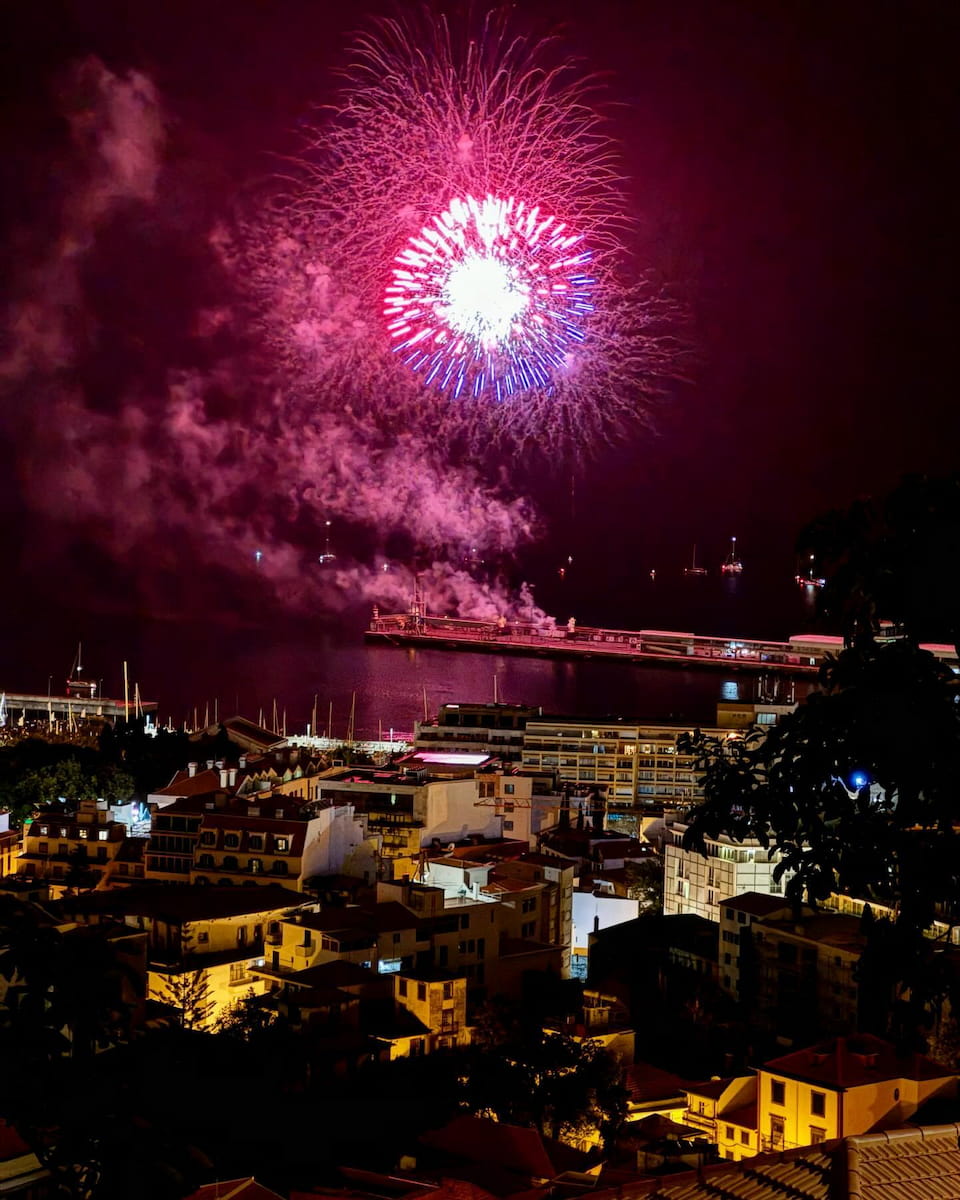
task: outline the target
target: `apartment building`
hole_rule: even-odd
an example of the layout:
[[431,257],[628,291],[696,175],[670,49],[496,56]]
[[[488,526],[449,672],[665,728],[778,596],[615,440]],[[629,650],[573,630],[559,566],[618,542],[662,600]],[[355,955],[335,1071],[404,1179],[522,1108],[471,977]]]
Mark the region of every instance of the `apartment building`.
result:
[[684,848],[683,841],[688,826],[672,820],[666,826],[663,840],[664,862],[664,911],[665,915],[694,914],[719,923],[721,903],[746,891],[782,897],[789,874],[777,879],[774,874],[782,856],[772,847],[765,847],[756,839],[748,838],[738,842],[724,834],[705,838],[706,854]]
[[[692,756],[681,751],[678,740],[693,731],[692,726],[630,723],[618,718],[537,717],[527,720],[521,761],[525,770],[553,770],[581,796],[597,786],[604,790],[608,822],[623,821],[639,809],[655,805],[686,806],[701,798]],[[730,731],[707,727],[703,732],[713,736],[729,736]]]
[[524,738],[524,731],[528,720],[538,715],[540,710],[529,706],[501,704],[443,704],[434,720],[415,723],[414,744],[416,750],[480,753],[491,755],[506,763],[517,762],[521,760]]
[[178,976],[196,976],[206,985],[211,1006],[207,1022],[212,1025],[235,1000],[249,989],[258,994],[267,989],[266,981],[252,972],[264,966],[268,931],[293,912],[308,911],[312,904],[294,891],[276,886],[257,888],[215,888],[187,885],[179,887],[130,887],[63,899],[61,908],[70,919],[82,924],[114,919],[147,935],[148,978],[149,998],[168,1004]]
[[[414,875],[423,849],[454,844],[472,836],[493,838],[501,836],[504,805],[480,804],[480,782],[472,766],[460,765],[442,773],[419,762],[395,770],[370,768],[334,768],[323,773],[318,782],[319,799],[327,804],[351,805],[364,836],[377,846],[381,878],[388,879]],[[496,801],[495,790],[483,799]],[[507,801],[510,797],[503,791],[502,798]]]
[[127,837],[127,825],[111,819],[107,801],[90,799],[78,801],[73,812],[67,813],[63,804],[41,809],[33,819],[24,825],[21,852],[16,864],[18,876],[48,882],[52,899],[63,891],[72,869],[82,866],[88,877],[87,887],[104,887],[109,886],[119,852]]
[[793,911],[782,895],[747,892],[724,901],[719,908],[719,982],[722,989],[738,1000],[752,1000],[756,994],[756,962],[751,953],[753,924],[769,918],[777,919],[789,916]]

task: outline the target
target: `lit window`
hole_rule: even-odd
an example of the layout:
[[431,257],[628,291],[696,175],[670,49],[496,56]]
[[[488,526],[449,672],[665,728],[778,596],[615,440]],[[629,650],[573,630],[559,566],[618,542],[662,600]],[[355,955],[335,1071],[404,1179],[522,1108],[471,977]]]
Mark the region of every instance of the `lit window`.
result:
[[100,830],[98,834],[99,840],[103,841],[107,840],[108,836],[108,830]]
[[286,853],[288,850],[288,839],[285,837],[277,837],[275,840],[276,853]]
[[84,828],[78,829],[78,834],[79,838],[84,840],[88,838],[88,830]]

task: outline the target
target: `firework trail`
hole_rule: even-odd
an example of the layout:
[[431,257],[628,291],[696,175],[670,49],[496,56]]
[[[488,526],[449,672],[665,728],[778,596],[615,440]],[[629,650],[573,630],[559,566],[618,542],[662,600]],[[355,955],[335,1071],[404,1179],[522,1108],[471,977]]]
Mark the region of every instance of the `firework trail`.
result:
[[627,222],[617,149],[594,102],[601,83],[563,55],[557,41],[518,34],[504,10],[495,10],[471,28],[425,6],[400,19],[383,19],[355,40],[339,103],[324,113],[289,192],[259,225],[241,257],[260,298],[260,320],[299,383],[319,404],[378,414],[385,427],[429,429],[438,444],[474,452],[505,445],[582,453],[646,419],[652,402],[676,374],[681,353],[676,336],[678,308],[663,288],[631,266],[622,244]]

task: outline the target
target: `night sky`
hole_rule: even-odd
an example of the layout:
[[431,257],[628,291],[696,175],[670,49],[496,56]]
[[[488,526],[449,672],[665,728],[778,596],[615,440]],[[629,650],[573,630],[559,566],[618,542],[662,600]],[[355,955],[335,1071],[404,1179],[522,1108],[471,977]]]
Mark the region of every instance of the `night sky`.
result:
[[[41,635],[51,620],[205,613],[220,620],[239,611],[267,624],[370,601],[372,584],[364,572],[317,585],[302,564],[323,548],[311,480],[335,472],[353,499],[332,508],[343,564],[348,540],[359,560],[412,553],[402,508],[380,521],[378,503],[419,468],[415,443],[372,464],[338,426],[312,421],[308,402],[285,400],[264,347],[253,345],[222,247],[239,215],[250,214],[333,92],[348,35],[374,7],[309,0],[211,0],[155,4],[42,2],[6,8],[1,44],[0,204],[5,301],[0,376],[0,455],[8,627],[22,640]],[[636,261],[669,279],[690,308],[691,363],[647,430],[576,469],[563,465],[527,476],[509,460],[494,498],[464,464],[433,474],[420,518],[450,547],[468,542],[478,503],[487,526],[524,527],[513,543],[514,583],[571,553],[591,562],[591,588],[624,586],[630,565],[677,570],[695,540],[715,564],[735,532],[751,569],[791,570],[797,529],[820,511],[890,487],[905,471],[938,472],[957,466],[956,289],[957,5],[943,4],[593,1],[517,6],[519,15],[559,21],[571,49],[609,77],[610,112],[630,179]]]

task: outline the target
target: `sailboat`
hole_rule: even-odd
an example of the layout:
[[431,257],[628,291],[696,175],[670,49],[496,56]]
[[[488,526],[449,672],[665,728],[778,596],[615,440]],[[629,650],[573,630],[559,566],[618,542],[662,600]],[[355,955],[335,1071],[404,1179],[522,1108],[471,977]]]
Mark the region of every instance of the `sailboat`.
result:
[[72,663],[66,684],[66,693],[67,697],[78,696],[92,698],[96,695],[97,685],[95,680],[82,680],[81,675],[83,670],[82,659],[82,643],[78,643],[77,653]]
[[721,572],[729,574],[740,574],[743,570],[743,565],[738,555],[736,545],[737,539],[735,536],[731,538],[731,547],[729,552],[721,567]]
[[825,578],[817,573],[815,565],[815,554],[810,554],[807,568],[805,571],[800,568],[799,563],[795,577],[796,583],[803,588],[816,589],[823,588],[826,582]]
[[704,576],[708,574],[707,568],[697,565],[696,560],[696,544],[693,545],[692,561],[690,566],[684,568],[684,576]]

